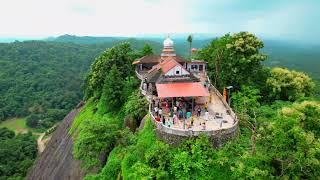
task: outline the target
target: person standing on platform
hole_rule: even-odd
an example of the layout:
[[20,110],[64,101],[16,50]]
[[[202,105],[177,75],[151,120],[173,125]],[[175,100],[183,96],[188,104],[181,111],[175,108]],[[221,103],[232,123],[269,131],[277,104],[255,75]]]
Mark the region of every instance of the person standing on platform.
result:
[[170,117],[173,117],[174,113],[172,107],[170,110]]
[[143,85],[143,90],[146,91],[147,91],[147,84],[145,82]]
[[191,120],[191,126],[195,125],[194,124],[194,117],[192,115]]
[[158,107],[156,105],[154,108],[155,115],[158,116]]
[[178,118],[181,120],[183,117],[183,111],[180,109],[178,112]]
[[201,113],[201,108],[199,107],[197,112],[197,116],[200,117]]
[[162,116],[162,108],[160,108],[158,112],[159,112],[160,119]]
[[173,116],[173,124],[177,123],[177,115],[175,113]]
[[207,121],[209,120],[209,113],[207,109],[205,113],[204,119]]
[[186,113],[186,119],[189,120],[191,116],[191,112],[188,110]]
[[176,100],[176,104],[177,110],[181,109],[179,107],[180,102],[179,104],[179,100]]
[[171,125],[171,119],[173,118],[169,117],[168,120],[168,127],[172,126]]

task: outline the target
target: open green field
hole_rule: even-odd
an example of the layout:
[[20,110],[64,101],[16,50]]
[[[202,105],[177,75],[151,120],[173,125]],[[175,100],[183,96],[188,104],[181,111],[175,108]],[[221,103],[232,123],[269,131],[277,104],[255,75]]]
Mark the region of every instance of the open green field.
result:
[[1,122],[0,125],[0,127],[6,127],[11,130],[15,132],[16,134],[21,133],[27,133],[29,131],[34,131],[34,130],[28,127],[27,127],[26,123],[26,119],[24,118],[12,118]]

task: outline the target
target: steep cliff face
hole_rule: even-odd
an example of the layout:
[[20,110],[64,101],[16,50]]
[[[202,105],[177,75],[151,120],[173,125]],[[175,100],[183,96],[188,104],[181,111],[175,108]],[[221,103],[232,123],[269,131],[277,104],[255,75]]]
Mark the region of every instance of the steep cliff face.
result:
[[51,139],[48,143],[46,148],[43,153],[39,156],[34,165],[27,175],[27,179],[32,180],[58,180],[71,179],[77,180],[82,179],[86,173],[83,169],[80,168],[80,161],[74,159],[72,153],[73,146],[72,133],[70,136],[68,133],[70,127],[74,119],[81,109],[81,107],[72,111],[66,116],[57,129],[54,133]]

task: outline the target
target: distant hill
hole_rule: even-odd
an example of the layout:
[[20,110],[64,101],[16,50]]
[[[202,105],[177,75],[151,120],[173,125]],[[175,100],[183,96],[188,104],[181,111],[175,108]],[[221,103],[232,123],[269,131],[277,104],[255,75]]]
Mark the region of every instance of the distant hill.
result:
[[[320,82],[320,45],[311,45],[280,40],[276,40],[264,39],[265,48],[263,50],[269,57],[265,64],[272,67],[275,66],[279,66],[306,72],[316,80]],[[82,45],[91,45],[101,50],[102,49],[111,47],[120,42],[127,41],[131,43],[134,49],[141,49],[144,45],[146,43],[150,44],[153,48],[156,54],[161,53],[162,48],[162,44],[164,37],[160,35],[156,35],[138,36],[133,38],[123,37],[106,37],[84,36],[66,35],[44,39],[42,41],[58,42],[63,43],[72,43]],[[186,40],[187,34],[180,34],[172,36],[177,54],[183,56],[188,56],[189,49],[189,45]],[[214,35],[206,34],[195,34],[192,47],[201,48],[210,43],[215,37]],[[14,42],[14,38],[9,40]]]
[[309,45],[290,42],[280,41],[264,40],[265,47],[263,50],[269,57],[265,64],[272,67],[275,66],[287,67],[287,68],[305,72],[311,76],[315,79],[319,81],[320,79],[320,45]]
[[78,36],[65,34],[65,35],[60,36],[56,37],[51,37],[46,39],[46,41],[64,42],[69,42],[85,44],[89,44],[104,43],[108,43],[117,41],[122,40],[127,38],[119,37],[102,37],[84,36]]
[[[275,66],[279,66],[306,72],[315,79],[320,80],[320,45],[313,45],[281,40],[276,40],[264,39],[265,48],[263,50],[269,57],[265,64],[272,67]],[[149,35],[140,35],[132,38],[124,37],[110,37],[84,36],[80,36],[65,34],[65,35],[43,39],[43,41],[65,42],[69,43],[94,45],[106,47],[111,47],[116,44],[123,41],[129,41],[134,49],[141,49],[146,42],[151,45],[157,54],[161,53],[164,36],[159,34]],[[172,38],[175,44],[176,53],[182,56],[187,56],[189,51],[189,45],[186,40],[188,34],[184,33],[185,34],[173,34]],[[194,40],[192,46],[196,48],[201,48],[210,43],[217,35],[212,34],[194,33]],[[0,42],[26,41],[30,40],[30,38],[0,38]]]
[[[303,71],[309,74],[314,78],[320,80],[320,45],[312,45],[304,44],[296,42],[292,42],[281,40],[274,40],[264,39],[265,48],[263,50],[269,57],[265,64],[269,66],[280,66],[298,70]],[[81,44],[103,44],[107,47],[110,47],[117,43],[124,41],[129,41],[135,49],[141,49],[146,42],[151,45],[157,54],[161,53],[163,39],[165,38],[160,35],[156,35],[138,36],[134,38],[120,37],[105,37],[83,36],[67,35],[63,35],[55,38],[51,38],[47,39],[48,41],[65,42],[69,42]],[[187,56],[189,51],[189,45],[186,40],[187,34],[178,34],[173,36],[172,38],[175,44],[175,49],[178,54],[182,56]],[[208,44],[215,38],[214,35],[208,34],[194,34],[194,40],[192,46],[196,48],[201,48]]]
[[[155,52],[159,54],[161,52],[162,48],[162,43],[165,37],[161,37],[158,35],[145,37],[141,36],[131,38],[125,37],[106,37],[84,36],[80,36],[70,35],[66,34],[61,36],[56,37],[52,37],[45,39],[45,41],[64,42],[69,42],[81,44],[109,44],[111,48],[111,46],[118,43],[123,41],[127,41],[131,43],[133,47],[134,48],[138,49],[142,48],[145,43],[147,43],[151,45],[155,51]],[[189,45],[186,40],[182,35],[180,35],[175,38],[173,38],[175,45],[175,49],[177,53],[178,54],[182,56],[187,56],[189,51]],[[204,38],[209,36],[199,36],[200,39],[195,39],[193,42],[193,47],[200,48],[204,46],[209,43],[213,39],[206,38]]]

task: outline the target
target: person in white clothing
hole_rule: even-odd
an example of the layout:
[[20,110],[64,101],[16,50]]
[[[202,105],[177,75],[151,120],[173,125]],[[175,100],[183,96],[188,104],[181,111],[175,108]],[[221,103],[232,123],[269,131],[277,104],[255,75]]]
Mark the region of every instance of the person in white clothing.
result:
[[147,84],[145,82],[143,85],[143,90],[147,91]]
[[205,113],[204,119],[207,121],[209,120],[209,112],[207,110]]
[[154,111],[157,116],[158,114],[158,108],[159,107],[155,106]]
[[160,107],[159,111],[159,115],[161,119],[162,117],[162,109]]
[[179,107],[179,103],[180,104],[178,100],[176,102],[176,107]]
[[177,107],[175,105],[174,110],[175,114],[177,111]]

